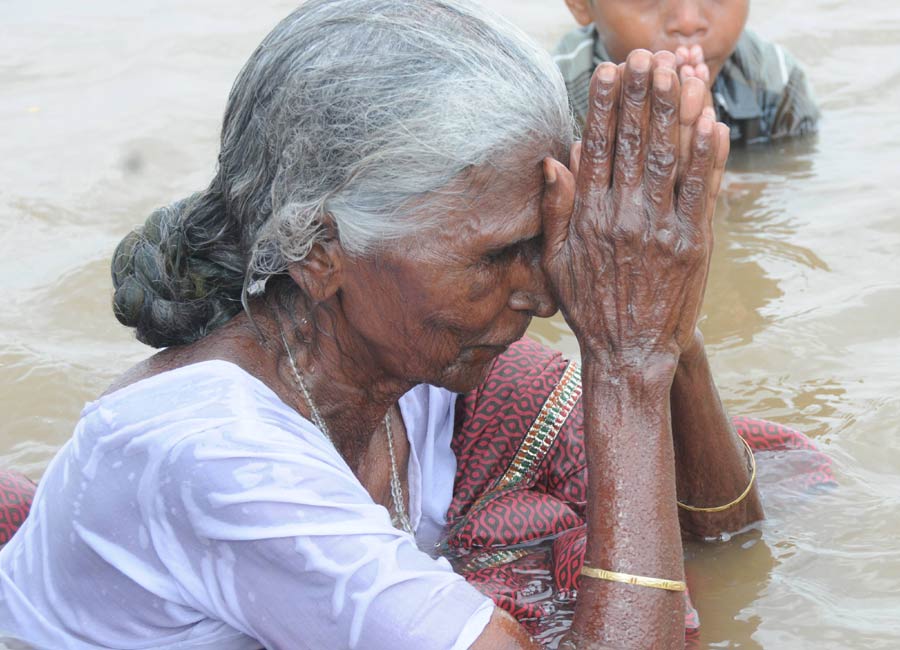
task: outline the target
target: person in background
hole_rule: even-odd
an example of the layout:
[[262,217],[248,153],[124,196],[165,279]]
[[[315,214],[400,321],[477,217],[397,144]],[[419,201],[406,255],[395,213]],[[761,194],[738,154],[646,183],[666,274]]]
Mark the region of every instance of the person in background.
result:
[[581,26],[565,35],[555,49],[554,58],[563,73],[573,109],[582,125],[587,114],[589,82],[592,72],[603,61],[622,62],[634,49],[667,50],[675,53],[681,79],[696,76],[705,82],[711,90],[709,101],[714,105],[718,119],[730,127],[732,142],[747,144],[806,134],[816,130],[820,114],[803,68],[783,47],[763,39],[745,27],[750,0],[653,0],[638,2],[631,0],[566,0],[567,7]]

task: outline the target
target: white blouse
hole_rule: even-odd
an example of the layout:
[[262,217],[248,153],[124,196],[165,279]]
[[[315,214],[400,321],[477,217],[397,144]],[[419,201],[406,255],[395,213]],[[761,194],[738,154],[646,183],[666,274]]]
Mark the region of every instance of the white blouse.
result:
[[[0,635],[22,640],[38,648],[79,650],[157,648],[220,650],[296,649],[467,649],[484,630],[494,604],[451,570],[449,564],[422,551],[412,537],[392,527],[387,510],[374,502],[332,445],[315,426],[286,405],[263,383],[229,362],[209,361],[173,370],[135,383],[86,405],[72,439],[57,454],[40,483],[33,508],[23,527],[0,552]],[[440,535],[452,494],[455,460],[450,449],[455,394],[423,384],[406,394],[399,403],[411,446],[409,469],[410,513],[420,547],[429,549]]]

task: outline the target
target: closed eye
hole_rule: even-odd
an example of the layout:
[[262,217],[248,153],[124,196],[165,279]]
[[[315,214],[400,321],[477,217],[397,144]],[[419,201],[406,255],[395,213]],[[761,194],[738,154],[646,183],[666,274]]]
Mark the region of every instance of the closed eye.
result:
[[482,263],[487,265],[506,264],[511,262],[520,257],[530,259],[534,256],[540,254],[542,240],[542,236],[539,235],[526,240],[522,240],[495,250],[489,251],[483,256]]
[[519,251],[519,244],[513,246],[509,246],[486,253],[483,258],[483,263],[491,265],[506,263],[513,260]]

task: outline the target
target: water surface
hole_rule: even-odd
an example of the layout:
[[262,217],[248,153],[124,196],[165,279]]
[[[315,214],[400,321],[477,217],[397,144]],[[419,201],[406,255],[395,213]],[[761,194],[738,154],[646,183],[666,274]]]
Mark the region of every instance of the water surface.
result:
[[[734,153],[716,220],[717,245],[702,326],[722,394],[731,412],[778,420],[808,432],[834,460],[840,488],[814,497],[784,488],[777,470],[762,471],[768,520],[755,530],[716,545],[689,545],[688,571],[702,622],[702,648],[787,649],[895,649],[900,647],[900,384],[900,123],[900,5],[893,1],[754,0],[750,25],[789,48],[806,66],[826,116],[817,139]],[[49,0],[39,3],[6,3],[0,29],[0,229],[1,312],[0,316],[0,466],[16,468],[37,479],[58,447],[68,438],[82,404],[100,393],[119,372],[149,353],[111,316],[108,259],[119,238],[155,208],[203,187],[210,180],[225,97],[240,66],[271,26],[295,6],[292,2],[266,0],[250,4],[236,1],[95,0],[89,4]],[[561,0],[488,0],[548,47],[572,24]],[[533,334],[573,354],[578,347],[560,320],[536,323]]]

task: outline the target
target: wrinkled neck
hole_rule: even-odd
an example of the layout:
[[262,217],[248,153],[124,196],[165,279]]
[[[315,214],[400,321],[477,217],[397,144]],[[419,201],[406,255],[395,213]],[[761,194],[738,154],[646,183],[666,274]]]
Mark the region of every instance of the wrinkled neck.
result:
[[[323,305],[318,307],[313,318],[296,315],[293,319],[271,310],[260,310],[254,317],[253,331],[262,355],[270,359],[272,380],[283,400],[318,427],[317,419],[321,418],[330,437],[339,451],[351,467],[364,455],[375,432],[381,430],[385,413],[416,383],[391,376],[358,336],[350,330],[337,305]],[[308,392],[309,400],[305,396],[301,382]],[[291,356],[299,378],[295,377]],[[314,404],[318,418],[313,413]]]

